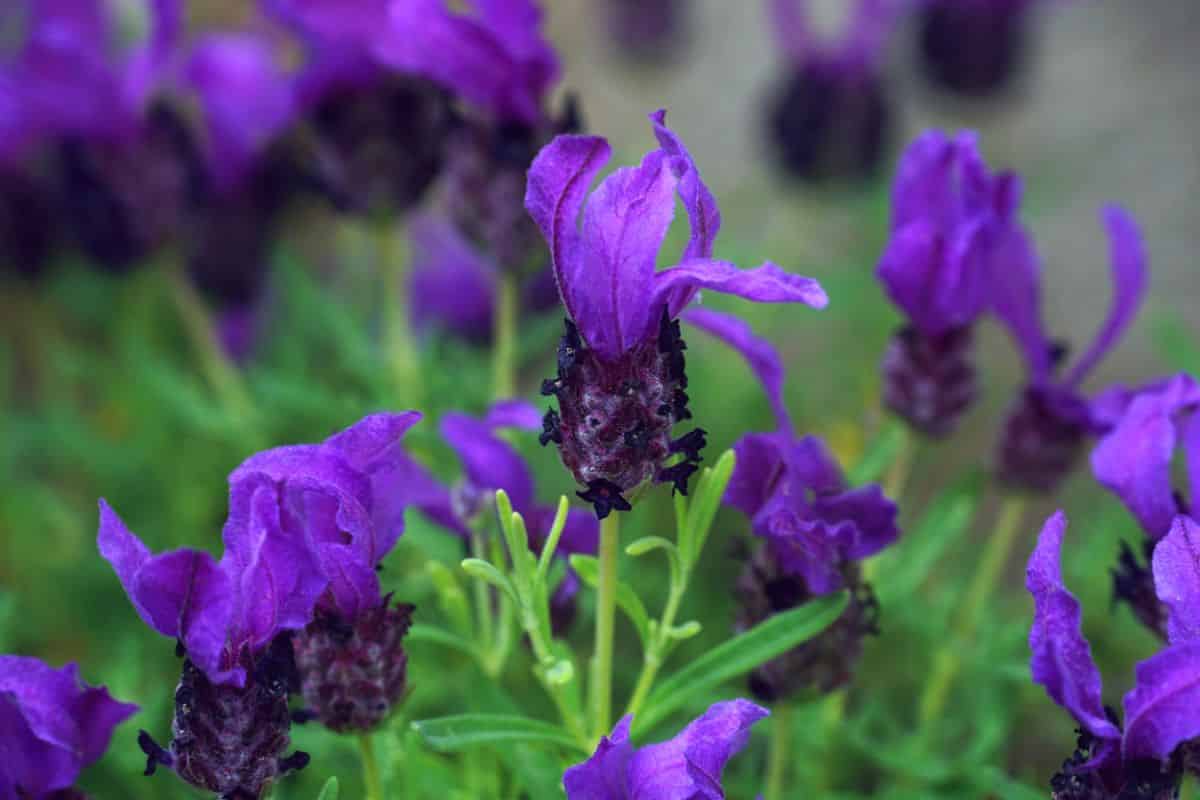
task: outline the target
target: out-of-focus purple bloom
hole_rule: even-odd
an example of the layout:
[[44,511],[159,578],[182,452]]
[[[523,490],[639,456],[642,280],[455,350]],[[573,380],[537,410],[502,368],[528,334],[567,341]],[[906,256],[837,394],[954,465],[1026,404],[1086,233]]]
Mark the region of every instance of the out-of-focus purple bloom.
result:
[[1024,489],[1050,491],[1070,472],[1088,435],[1105,432],[1104,420],[1096,415],[1079,385],[1108,351],[1115,346],[1137,312],[1147,284],[1146,258],[1140,232],[1132,216],[1116,205],[1105,206],[1101,217],[1109,237],[1115,293],[1107,316],[1087,350],[1065,374],[1058,376],[1063,348],[1049,339],[1042,328],[1040,294],[1040,263],[1028,236],[1009,236],[992,263],[989,284],[992,311],[1008,327],[1024,356],[1029,380],[1004,425],[998,446],[997,467],[1001,480]]
[[943,88],[962,95],[987,96],[1006,88],[1019,70],[1027,43],[1028,15],[1036,0],[922,0],[920,12],[921,16],[920,47],[923,63],[930,78]]
[[676,54],[687,35],[693,6],[684,0],[607,0],[602,4],[611,41],[626,55],[640,61],[657,63],[669,60]]
[[740,605],[737,627],[744,631],[776,614],[843,587],[851,589],[851,602],[837,622],[818,637],[755,669],[749,684],[755,696],[769,703],[808,686],[828,693],[851,679],[864,635],[877,633],[878,606],[870,586],[862,580],[857,562],[881,550],[898,538],[897,508],[876,485],[850,489],[832,455],[817,436],[797,437],[783,400],[784,369],[774,346],[753,334],[748,325],[735,317],[694,307],[684,313],[683,320],[726,342],[744,357],[761,382],[775,412],[778,428],[772,433],[747,433],[734,444],[737,462],[723,501],[748,515],[754,532],[766,542],[752,554],[736,584]]
[[952,138],[934,129],[917,138],[901,156],[893,186],[891,234],[876,273],[891,299],[909,319],[892,337],[882,363],[885,399],[887,406],[920,431],[933,435],[947,435],[976,398],[975,371],[971,355],[974,323],[986,307],[991,273],[1003,266],[992,262],[1012,248],[1007,240],[1026,236],[1015,217],[1020,195],[1020,182],[1011,172],[993,176],[979,155],[976,135],[965,131]]
[[[676,319],[702,288],[760,302],[797,302],[820,308],[827,304],[826,294],[814,280],[790,274],[770,262],[749,271],[711,257],[721,215],[682,141],[665,125],[665,111],[651,116],[660,148],[647,154],[639,166],[618,169],[602,181],[583,206],[588,187],[611,153],[607,141],[595,136],[560,136],[540,152],[531,169],[525,205],[546,238],[567,318],[567,332],[559,346],[558,375],[544,384],[543,393],[557,395],[559,410],[547,412],[543,442],[556,441],[565,465],[587,490],[579,496],[594,503],[598,516],[629,507],[622,494],[652,477],[684,491],[704,441],[702,429],[672,441],[672,425],[691,416],[687,406],[684,346]],[[656,260],[674,213],[677,193],[688,213],[692,233],[677,266],[656,272]],[[683,453],[684,460],[668,469],[664,462],[674,453]]]
[[1081,629],[1080,604],[1063,584],[1060,564],[1062,539],[1068,522],[1060,510],[1046,521],[1028,566],[1026,586],[1035,600],[1034,622],[1029,635],[1033,681],[1043,685],[1052,699],[1072,714],[1081,727],[1080,748],[1052,780],[1057,797],[1115,798],[1137,786],[1140,797],[1163,798],[1175,796],[1181,776],[1181,764],[1171,757],[1177,748],[1200,735],[1200,641],[1195,638],[1196,595],[1200,595],[1200,575],[1195,568],[1197,526],[1188,518],[1180,517],[1165,542],[1172,542],[1155,561],[1156,581],[1166,587],[1174,619],[1167,647],[1137,666],[1135,686],[1124,697],[1125,720],[1123,730],[1113,711],[1103,706],[1101,678]]
[[[1092,403],[1096,416],[1104,416],[1110,430],[1098,443],[1091,456],[1092,469],[1098,481],[1121,499],[1151,538],[1157,540],[1166,534],[1177,514],[1189,513],[1190,505],[1200,501],[1200,413],[1200,385],[1192,376],[1183,373],[1132,391],[1117,387],[1103,393]],[[1171,477],[1171,463],[1178,448],[1183,450],[1190,480],[1187,498],[1175,492]]]
[[57,671],[36,658],[0,654],[0,761],[0,797],[34,800],[49,800],[72,788],[82,769],[99,759],[108,747],[114,728],[138,711],[138,706],[115,701],[105,687],[89,687],[80,680],[77,664],[69,663]]
[[745,699],[714,703],[704,714],[690,723],[671,740],[635,748],[630,739],[631,715],[622,719],[610,735],[602,738],[593,755],[586,761],[571,767],[564,773],[563,782],[568,800],[717,800],[726,797],[720,782],[725,763],[746,745],[751,727],[759,720],[769,715],[768,711]]
[[876,172],[888,140],[891,123],[891,111],[879,63],[898,14],[900,0],[859,0],[851,5],[842,35],[835,40],[823,41],[812,25],[808,0],[768,0],[771,29],[789,63],[789,76],[772,101],[769,116],[769,132],[785,168],[806,181],[833,178],[868,178]]
[[[421,332],[437,329],[476,343],[486,343],[491,341],[499,265],[469,241],[451,221],[431,214],[421,214],[411,221],[409,228],[413,254],[410,278],[410,318],[415,329]],[[527,281],[520,298],[521,307],[527,312],[542,312],[558,307],[558,296],[552,273],[548,265]]]

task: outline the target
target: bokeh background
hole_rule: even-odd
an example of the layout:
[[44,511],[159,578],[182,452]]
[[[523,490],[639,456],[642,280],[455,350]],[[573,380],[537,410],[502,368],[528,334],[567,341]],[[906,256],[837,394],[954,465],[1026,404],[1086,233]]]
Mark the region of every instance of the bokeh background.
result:
[[[547,2],[549,35],[564,62],[563,89],[578,92],[589,129],[612,140],[616,163],[631,163],[653,144],[645,114],[665,106],[719,200],[725,219],[716,254],[748,266],[767,258],[823,281],[832,299],[826,312],[715,303],[744,314],[782,349],[789,370],[788,399],[801,428],[825,435],[848,464],[859,462],[890,424],[878,405],[877,360],[897,319],[871,275],[887,232],[888,180],[899,147],[928,126],[978,129],[989,164],[1021,172],[1028,188],[1024,214],[1044,258],[1045,315],[1055,334],[1082,345],[1100,321],[1109,299],[1107,246],[1095,215],[1100,202],[1118,199],[1136,215],[1146,236],[1153,274],[1148,299],[1133,332],[1090,379],[1093,386],[1200,367],[1200,285],[1196,276],[1200,223],[1194,196],[1200,181],[1200,19],[1194,0],[1102,0],[1038,4],[1021,73],[1011,91],[985,100],[954,99],[928,85],[916,62],[913,24],[902,24],[889,44],[885,70],[898,121],[881,176],[868,184],[812,186],[790,182],[770,159],[763,131],[763,104],[786,70],[760,2],[682,2],[684,37],[653,62],[629,60],[604,33],[605,0]],[[373,410],[420,405],[432,418],[449,409],[481,411],[488,402],[489,354],[445,336],[421,341],[421,388],[398,386],[381,358],[378,296],[382,273],[397,267],[362,227],[311,207],[297,211],[274,246],[262,328],[252,352],[224,385],[190,332],[162,263],[115,279],[66,256],[38,283],[5,278],[0,285],[0,651],[81,662],[84,676],[144,709],[118,730],[108,757],[87,772],[83,785],[99,798],[193,796],[169,775],[144,780],[134,734],[141,726],[166,739],[178,666],[171,646],[141,625],[111,571],[95,552],[96,497],[105,496],[153,549],[187,545],[218,551],[227,473],[252,451],[277,444],[318,440]],[[966,666],[944,718],[930,735],[915,736],[915,700],[996,513],[986,467],[1001,414],[1020,382],[1019,364],[1005,337],[993,325],[981,337],[984,397],[952,442],[920,448],[902,502],[902,523],[937,543],[932,550],[901,548],[880,570],[918,566],[913,590],[884,610],[882,635],[870,641],[858,679],[844,695],[807,704],[795,714],[793,796],[1046,797],[1045,782],[1073,748],[1073,723],[1028,682],[1025,642],[1031,605],[1021,586],[1023,561],[1044,514],[1060,506],[1072,517],[1066,579],[1083,601],[1086,627],[1107,679],[1106,699],[1117,700],[1154,644],[1126,610],[1110,606],[1109,572],[1120,540],[1141,536],[1120,507],[1081,470],[1062,493],[1030,504],[1023,538],[982,630],[963,646]],[[503,689],[488,686],[469,659],[427,643],[413,643],[410,664],[411,698],[378,738],[394,797],[492,797],[495,753],[479,752],[458,761],[425,749],[408,722],[458,711],[522,708],[551,715],[522,658],[514,659]],[[689,346],[693,407],[716,453],[746,430],[770,427],[769,408],[743,364],[696,334]],[[733,614],[732,583],[748,536],[743,518],[723,511],[684,614],[705,621],[705,632],[672,657],[675,667],[725,637]],[[421,622],[437,624],[439,611],[425,562],[457,563],[460,544],[412,513],[407,533],[383,572],[385,587],[419,605]],[[326,776],[338,775],[346,798],[362,796],[354,746],[320,730],[296,729],[295,743],[315,755],[313,767],[277,788],[278,798],[315,797]],[[559,322],[552,316],[520,320],[521,388],[530,399],[552,363]],[[507,754],[538,798],[554,796],[560,763],[525,746]],[[730,797],[754,797],[765,756],[761,733],[730,769]],[[553,453],[524,442],[547,500],[572,490]],[[193,2],[190,11],[196,29],[245,23],[253,11],[233,3]],[[412,435],[414,449],[449,480],[456,464],[429,423]],[[632,630],[620,623],[618,697],[630,690],[639,656]],[[662,584],[652,566],[627,560],[621,568],[654,609]],[[626,528],[649,534],[669,524],[669,505],[661,500],[641,507]],[[957,525],[928,523],[947,495],[968,498],[975,514]],[[579,622],[571,637],[587,653],[591,627]],[[833,30],[843,7],[817,3]]]

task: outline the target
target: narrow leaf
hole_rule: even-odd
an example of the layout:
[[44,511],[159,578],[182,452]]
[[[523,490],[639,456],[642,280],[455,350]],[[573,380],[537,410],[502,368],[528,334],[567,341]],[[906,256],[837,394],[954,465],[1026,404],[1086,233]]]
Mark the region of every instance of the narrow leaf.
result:
[[903,449],[910,434],[903,425],[897,423],[889,426],[874,440],[860,461],[849,471],[848,478],[850,484],[856,486],[877,481],[898,457]]
[[337,777],[330,777],[325,783],[316,800],[338,800],[339,794],[339,783]]
[[475,653],[475,649],[471,642],[455,634],[433,626],[421,624],[414,624],[410,628],[405,638],[405,647],[414,642],[435,644],[459,651],[473,657]]
[[[649,617],[641,600],[628,584],[617,581],[616,602],[632,623],[644,646],[649,640]],[[573,553],[570,558],[571,567],[588,586],[595,589],[599,582],[599,566],[596,557]]]
[[797,608],[772,616],[764,622],[708,651],[662,682],[653,692],[640,716],[634,720],[635,735],[648,730],[671,713],[694,698],[704,695],[729,679],[739,676],[818,635],[841,615],[849,600],[845,591],[816,599]]
[[561,727],[542,721],[519,716],[486,714],[464,714],[412,722],[412,726],[434,750],[450,752],[478,746],[517,742],[538,742],[558,745],[576,750],[580,749],[580,744]]
[[481,559],[469,558],[461,562],[462,569],[471,576],[489,583],[507,593],[516,601],[515,591],[509,580],[491,563]]

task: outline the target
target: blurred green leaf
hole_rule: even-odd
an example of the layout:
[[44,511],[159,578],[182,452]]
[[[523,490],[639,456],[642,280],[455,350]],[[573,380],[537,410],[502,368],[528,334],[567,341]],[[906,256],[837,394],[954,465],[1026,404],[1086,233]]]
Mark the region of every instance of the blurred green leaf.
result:
[[874,439],[861,459],[848,473],[848,481],[850,485],[857,486],[878,481],[892,463],[898,458],[905,447],[909,445],[911,434],[905,426],[899,423],[894,423],[887,426],[881,434]]
[[337,777],[330,777],[325,783],[318,796],[317,800],[338,800],[339,794],[339,785]]
[[561,727],[542,721],[519,716],[484,714],[465,714],[412,722],[412,726],[433,749],[443,752],[457,751],[466,748],[514,742],[527,742],[553,744],[572,749],[579,749],[579,743]]

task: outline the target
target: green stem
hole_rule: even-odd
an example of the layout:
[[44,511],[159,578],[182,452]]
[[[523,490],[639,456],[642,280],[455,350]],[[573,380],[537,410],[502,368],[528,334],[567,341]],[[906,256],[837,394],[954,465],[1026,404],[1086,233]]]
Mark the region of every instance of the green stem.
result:
[[1004,501],[996,526],[989,539],[975,574],[965,596],[953,631],[935,657],[932,678],[925,688],[918,708],[923,730],[938,717],[944,708],[951,687],[961,667],[961,657],[978,624],[981,611],[995,587],[1010,557],[1014,545],[1020,531],[1025,505],[1025,497],[1013,494]]
[[636,715],[648,696],[664,659],[669,642],[668,632],[672,628],[677,611],[687,586],[687,574],[680,576],[673,576],[672,584],[662,617],[655,629],[655,637],[648,645],[643,661],[643,666],[633,693],[625,712],[626,715]]
[[514,397],[516,390],[516,334],[518,307],[518,293],[515,277],[507,271],[502,271],[499,278],[498,292],[494,317],[492,364],[493,380],[493,397],[498,400]]
[[782,704],[772,711],[767,770],[765,785],[764,800],[782,800],[790,754],[791,710],[788,705]]
[[384,291],[383,306],[384,353],[400,397],[404,398],[403,406],[415,408],[422,408],[422,390],[417,348],[409,324],[410,299],[409,295],[407,237],[404,227],[393,217],[377,222],[375,230],[377,265]]
[[904,436],[895,458],[886,473],[884,483],[884,491],[885,495],[895,501],[899,501],[905,489],[911,469],[915,450],[916,437],[908,431],[904,431]]
[[[498,629],[490,657],[484,665],[485,670],[491,677],[496,678],[503,672],[511,649],[514,618],[511,598],[504,592],[498,592],[499,609],[498,618]],[[491,537],[491,559],[493,564],[504,564],[505,560],[502,543],[499,537]]]
[[617,571],[620,525],[619,513],[611,513],[601,522],[599,550],[599,579],[596,614],[595,641],[591,680],[591,693],[594,731],[596,738],[609,732],[611,720],[612,669],[616,603]]
[[165,271],[168,277],[171,293],[186,333],[200,359],[201,367],[207,381],[218,396],[223,405],[245,430],[255,432],[251,435],[258,436],[254,423],[254,407],[237,368],[229,359],[220,344],[209,310],[180,269],[169,267]]
[[372,740],[370,734],[360,734],[358,739],[363,771],[363,775],[367,800],[383,800],[384,797],[380,775],[376,759]]
[[[472,580],[479,637],[480,652],[485,655],[482,660],[486,668],[489,661],[488,655],[493,641],[493,617],[491,603],[491,594],[488,586],[483,580]],[[470,540],[472,557],[482,560],[486,559],[486,555],[482,531],[472,528]]]

